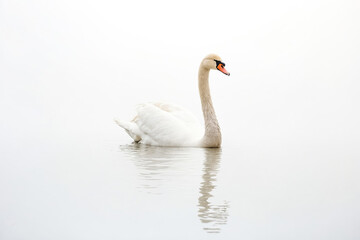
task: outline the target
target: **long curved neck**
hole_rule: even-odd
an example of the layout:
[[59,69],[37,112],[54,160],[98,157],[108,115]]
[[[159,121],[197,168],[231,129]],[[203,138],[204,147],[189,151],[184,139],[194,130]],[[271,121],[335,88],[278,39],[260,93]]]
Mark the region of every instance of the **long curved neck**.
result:
[[210,70],[200,65],[198,77],[198,83],[201,102],[204,119],[205,125],[205,132],[204,136],[202,140],[202,145],[205,147],[220,147],[221,143],[221,134],[219,125],[212,102],[210,92],[209,83],[208,78],[209,80],[209,72]]

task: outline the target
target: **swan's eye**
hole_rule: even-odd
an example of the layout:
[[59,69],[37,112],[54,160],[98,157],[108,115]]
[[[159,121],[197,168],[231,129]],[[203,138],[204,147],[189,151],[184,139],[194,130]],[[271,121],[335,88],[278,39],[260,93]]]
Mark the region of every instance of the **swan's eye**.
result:
[[225,67],[225,63],[222,62],[218,60],[214,59],[215,63],[216,61],[217,68],[220,64],[220,66]]

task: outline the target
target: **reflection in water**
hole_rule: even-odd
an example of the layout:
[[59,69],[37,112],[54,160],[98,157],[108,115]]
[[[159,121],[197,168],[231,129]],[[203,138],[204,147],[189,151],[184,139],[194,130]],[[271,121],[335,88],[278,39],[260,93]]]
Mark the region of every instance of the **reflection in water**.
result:
[[134,143],[129,145],[120,146],[120,150],[126,154],[133,162],[136,166],[139,171],[140,181],[141,179],[141,185],[140,189],[145,191],[150,194],[162,194],[159,188],[161,187],[164,182],[168,181],[171,176],[174,175],[175,167],[178,162],[187,158],[188,158],[189,154],[181,148],[176,148],[158,147]]
[[216,187],[216,178],[219,168],[220,161],[221,157],[221,149],[204,149],[205,153],[205,158],[202,179],[203,180],[200,187],[200,196],[198,200],[199,205],[198,215],[202,223],[208,225],[203,229],[209,233],[217,233],[221,230],[220,226],[227,223],[228,213],[228,209],[229,205],[226,201],[222,204],[212,204],[210,200],[213,196],[211,193]]
[[[221,158],[221,149],[184,148],[157,147],[133,143],[130,145],[120,146],[120,150],[126,154],[134,163],[139,171],[139,175],[142,181],[140,188],[150,194],[163,194],[161,187],[163,183],[169,183],[169,180],[177,177],[174,175],[193,175],[189,172],[193,167],[194,163],[200,158],[201,160],[203,153],[205,156],[203,166],[202,181],[199,190],[200,197],[198,199],[198,216],[201,222],[205,225],[204,230],[209,233],[219,233],[222,225],[227,223],[229,205],[226,201],[222,204],[214,204],[213,191],[216,187],[216,178],[219,170]],[[183,186],[171,186],[171,189],[177,189]],[[201,173],[196,170],[197,176]]]

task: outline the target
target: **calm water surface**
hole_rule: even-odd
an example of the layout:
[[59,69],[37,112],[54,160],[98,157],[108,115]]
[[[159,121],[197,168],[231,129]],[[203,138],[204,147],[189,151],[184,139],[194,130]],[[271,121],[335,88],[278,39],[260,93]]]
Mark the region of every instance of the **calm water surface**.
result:
[[[139,171],[138,175],[141,182],[138,189],[149,194],[157,194],[162,195],[167,192],[173,192],[182,194],[183,193],[191,194],[192,198],[198,209],[198,217],[203,225],[203,229],[209,233],[219,233],[221,230],[221,226],[227,223],[229,203],[224,199],[222,204],[217,203],[213,201],[217,198],[213,194],[217,185],[217,177],[219,170],[222,154],[221,149],[178,148],[168,148],[148,146],[138,144],[128,145],[120,146],[120,150],[127,155],[127,157],[133,161]],[[172,181],[177,182],[177,184],[168,184]],[[163,189],[166,185],[169,189]],[[198,194],[194,193],[198,190]],[[197,202],[194,201],[197,197]]]
[[222,149],[176,148],[153,147],[130,143],[126,141],[106,140],[101,138],[97,140],[75,139],[66,142],[42,139],[21,142],[21,152],[9,145],[2,150],[5,157],[1,162],[1,188],[3,195],[0,200],[1,214],[1,239],[360,239],[359,220],[360,211],[358,157],[350,152],[344,154],[344,146],[280,145],[275,143],[237,146],[225,145]]

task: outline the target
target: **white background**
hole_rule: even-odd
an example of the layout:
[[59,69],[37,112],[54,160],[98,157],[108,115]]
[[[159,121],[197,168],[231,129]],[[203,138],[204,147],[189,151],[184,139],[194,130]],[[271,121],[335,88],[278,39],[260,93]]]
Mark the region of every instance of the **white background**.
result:
[[111,120],[114,115],[130,119],[134,105],[146,101],[165,101],[177,103],[191,110],[201,118],[197,89],[197,71],[200,61],[206,54],[214,52],[221,56],[231,74],[229,78],[217,72],[210,75],[214,102],[222,128],[227,132],[223,141],[239,139],[240,132],[245,132],[244,125],[253,124],[257,127],[242,140],[254,142],[259,134],[272,139],[301,136],[324,141],[359,142],[359,98],[360,30],[359,3],[355,1],[253,1],[249,2],[219,1],[188,2],[148,1],[1,1],[1,87],[1,130],[4,141],[8,143],[23,134],[40,134],[51,131],[58,135],[67,129],[81,132],[113,130]]
[[[359,186],[354,182],[359,171],[360,119],[359,107],[360,99],[360,1],[279,1],[94,1],[10,1],[0,0],[0,151],[1,157],[0,194],[8,194],[14,187],[6,181],[21,174],[11,170],[16,159],[25,159],[28,167],[36,158],[26,154],[40,148],[43,142],[54,142],[49,145],[55,149],[57,143],[74,142],[73,148],[87,148],[81,140],[97,138],[125,143],[131,142],[128,136],[112,122],[114,116],[131,119],[134,106],[138,103],[149,101],[163,101],[177,103],[189,109],[201,119],[200,104],[197,87],[197,70],[202,58],[209,53],[218,53],[222,58],[231,76],[226,76],[218,72],[211,72],[210,77],[213,100],[223,133],[224,149],[228,147],[256,149],[261,148],[276,153],[294,153],[304,148],[316,149],[349,162],[341,166],[343,177],[350,173],[350,187],[346,191],[352,199],[359,199]],[[5,211],[10,206],[15,209],[21,196],[9,196],[0,202],[4,218],[1,219],[0,234],[13,214]],[[351,229],[358,229],[359,222],[352,218]],[[326,161],[318,153],[314,159],[326,165]],[[351,204],[346,206],[349,212],[359,208]],[[325,175],[331,178],[331,171]],[[353,231],[349,236],[357,236]]]

